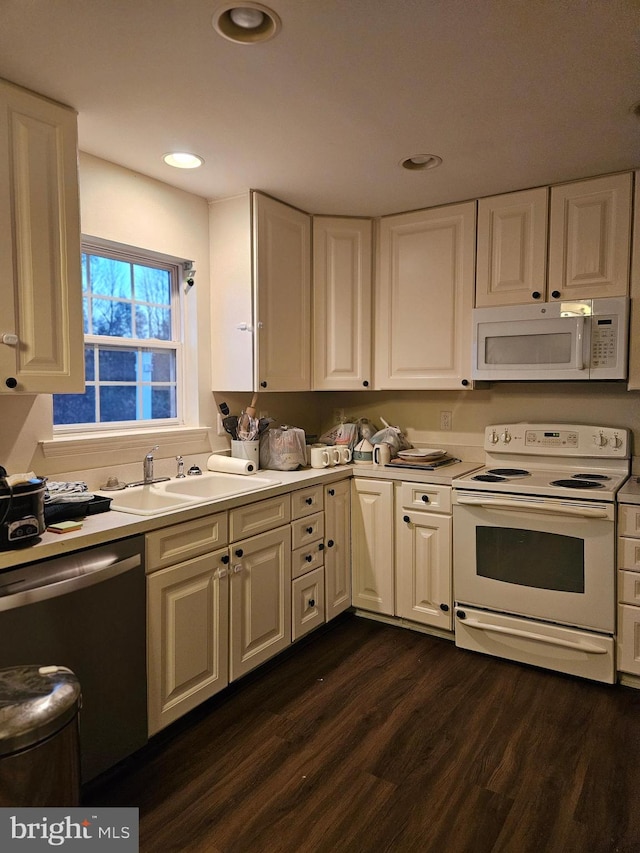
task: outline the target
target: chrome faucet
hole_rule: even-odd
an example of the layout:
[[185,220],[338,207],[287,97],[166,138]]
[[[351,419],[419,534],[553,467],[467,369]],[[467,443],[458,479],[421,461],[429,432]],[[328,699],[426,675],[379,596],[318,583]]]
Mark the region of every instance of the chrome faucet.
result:
[[176,478],[185,478],[183,456],[176,456],[177,467],[177,471]]
[[154,481],[153,474],[153,470],[154,460],[153,453],[160,448],[157,444],[145,456],[143,464],[143,484],[149,484]]

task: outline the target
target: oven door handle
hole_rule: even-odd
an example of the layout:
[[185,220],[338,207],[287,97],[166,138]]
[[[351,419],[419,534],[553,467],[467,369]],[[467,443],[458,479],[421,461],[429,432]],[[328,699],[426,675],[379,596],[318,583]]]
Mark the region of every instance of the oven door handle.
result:
[[491,500],[480,498],[472,498],[459,496],[456,504],[482,507],[490,509],[505,509],[523,512],[536,512],[587,518],[609,518],[607,509],[603,507],[575,507],[552,505],[554,506],[533,502],[527,503],[505,499]]
[[480,630],[502,634],[515,637],[522,638],[560,647],[568,648],[590,654],[607,654],[607,649],[587,641],[573,641],[560,638],[547,636],[533,632],[512,628],[484,623],[474,619],[467,619],[462,623],[466,626]]

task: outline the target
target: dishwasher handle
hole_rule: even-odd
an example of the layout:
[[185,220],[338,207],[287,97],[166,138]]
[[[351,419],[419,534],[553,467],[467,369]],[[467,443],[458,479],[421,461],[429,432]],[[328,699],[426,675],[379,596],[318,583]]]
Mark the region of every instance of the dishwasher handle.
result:
[[71,571],[65,578],[64,571],[52,576],[48,583],[45,577],[38,583],[28,577],[0,587],[0,612],[7,611],[64,595],[93,586],[141,566],[142,558],[140,554],[133,555],[113,562],[105,563],[99,560],[87,561],[81,568]]

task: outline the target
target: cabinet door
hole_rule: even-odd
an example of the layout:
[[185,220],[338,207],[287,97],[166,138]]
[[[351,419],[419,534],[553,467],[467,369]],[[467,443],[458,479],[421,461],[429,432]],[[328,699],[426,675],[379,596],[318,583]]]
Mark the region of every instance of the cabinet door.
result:
[[476,267],[476,307],[506,305],[545,300],[546,286],[548,200],[548,188],[537,189],[480,199],[478,206],[477,262]]
[[352,481],[352,602],[355,607],[390,615],[394,615],[393,482],[361,478],[357,478]]
[[452,520],[450,516],[411,511],[399,507],[397,515],[396,538],[396,615],[414,621],[448,630],[452,630],[452,585],[451,581],[452,567]]
[[626,173],[553,187],[551,191],[551,210],[548,289],[552,298],[572,299],[598,297],[627,296],[629,286],[629,261],[631,214],[631,173]]
[[231,562],[230,579],[230,680],[237,679],[291,644],[291,534],[289,525],[233,544],[230,549]]
[[313,387],[317,390],[361,390],[372,385],[371,349],[372,299],[371,264],[372,240],[372,220],[323,217],[314,217],[313,224]]
[[380,221],[379,270],[376,309],[375,387],[381,389],[456,389],[470,386],[472,329],[471,316],[474,298],[475,256],[475,202],[386,217]]
[[622,604],[618,608],[617,657],[617,670],[634,675],[640,675],[640,608]]
[[310,251],[311,237],[311,217],[301,211],[258,193],[253,193],[254,276],[257,325],[257,345],[258,359],[256,375],[257,384],[262,389],[280,391],[311,390],[311,352],[310,283],[311,261]]
[[149,735],[153,734],[225,687],[228,682],[228,576],[226,564],[228,553],[226,548],[153,573],[147,577],[148,643],[148,697]]
[[0,292],[0,392],[82,393],[84,389],[83,313],[80,262],[80,236],[77,161],[77,119],[74,111],[7,83],[0,82],[0,266],[2,273]]
[[324,554],[326,601],[326,617],[328,621],[351,606],[351,491],[350,480],[343,480],[325,487],[324,495],[325,517],[325,547]]

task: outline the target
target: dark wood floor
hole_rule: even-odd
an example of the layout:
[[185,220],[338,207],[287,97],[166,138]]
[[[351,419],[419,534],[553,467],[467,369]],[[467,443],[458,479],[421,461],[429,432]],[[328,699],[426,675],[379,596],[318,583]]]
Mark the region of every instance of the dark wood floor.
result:
[[276,664],[252,674],[159,735],[116,774],[83,792],[85,805],[127,805],[140,807],[140,850],[144,853],[187,851],[202,853],[383,853],[468,853],[638,853],[640,849],[640,691],[591,683],[459,650],[447,641],[348,615],[293,649]]

